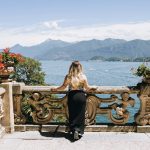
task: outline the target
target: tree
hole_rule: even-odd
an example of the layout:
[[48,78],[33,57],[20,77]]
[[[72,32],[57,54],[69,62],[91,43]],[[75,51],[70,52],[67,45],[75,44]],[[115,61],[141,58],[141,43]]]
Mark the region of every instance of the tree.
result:
[[16,80],[18,82],[23,82],[27,85],[45,85],[45,79],[44,81],[45,74],[46,73],[42,72],[41,65],[42,64],[38,61],[31,58],[25,58],[25,61],[21,63],[18,64],[15,68],[15,72],[12,76],[11,78]]

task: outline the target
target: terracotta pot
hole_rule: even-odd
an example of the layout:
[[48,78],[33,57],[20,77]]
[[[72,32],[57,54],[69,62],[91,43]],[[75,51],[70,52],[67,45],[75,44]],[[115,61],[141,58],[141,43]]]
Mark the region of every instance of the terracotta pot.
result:
[[14,62],[12,61],[7,61],[9,62],[5,63],[5,66],[8,67],[14,67]]
[[8,70],[2,70],[4,71],[0,71],[0,83],[13,81],[10,79],[9,78],[9,77],[11,73],[11,72],[6,71]]

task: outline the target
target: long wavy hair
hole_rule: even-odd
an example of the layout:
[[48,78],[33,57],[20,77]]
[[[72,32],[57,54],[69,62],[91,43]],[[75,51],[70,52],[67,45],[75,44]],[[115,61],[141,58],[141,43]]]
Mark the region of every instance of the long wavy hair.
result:
[[76,61],[72,62],[72,63],[69,69],[68,76],[69,76],[71,80],[71,84],[75,86],[76,86],[83,81],[84,75],[83,77],[84,73],[83,75],[83,70],[82,66],[79,61]]

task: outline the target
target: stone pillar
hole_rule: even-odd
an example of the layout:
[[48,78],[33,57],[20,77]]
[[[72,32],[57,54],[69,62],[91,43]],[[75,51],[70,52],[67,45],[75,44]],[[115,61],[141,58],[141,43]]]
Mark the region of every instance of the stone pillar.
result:
[[135,115],[135,120],[138,125],[143,125],[141,126],[150,125],[150,83],[143,82],[140,84],[139,85],[140,92],[138,96],[140,100],[140,108],[139,112]]
[[10,82],[6,82],[8,83],[3,83],[1,84],[2,86],[6,91],[4,97],[3,96],[4,101],[3,106],[4,104],[4,118],[2,119],[2,123],[5,128],[5,131],[9,133],[15,132],[14,131],[14,113],[13,98],[13,94],[20,94],[22,92],[22,88],[24,85],[24,83],[20,83],[14,82],[16,83]]
[[10,82],[6,83],[2,83],[2,87],[6,90],[5,94],[3,98],[4,102],[3,101],[4,111],[4,118],[2,118],[2,124],[5,128],[5,131],[8,132],[12,133],[14,130],[14,117],[13,106],[13,102],[12,87],[12,83]]
[[3,96],[5,92],[5,89],[4,88],[0,88],[0,138],[4,135],[5,131],[5,129],[2,125],[2,118],[4,117],[4,113],[3,102]]
[[22,101],[21,103],[22,99],[22,90],[25,85],[24,83],[14,83],[13,86],[13,98],[14,112],[14,120],[15,124],[24,124],[26,122],[26,118],[25,117],[22,113],[21,111],[21,107]]

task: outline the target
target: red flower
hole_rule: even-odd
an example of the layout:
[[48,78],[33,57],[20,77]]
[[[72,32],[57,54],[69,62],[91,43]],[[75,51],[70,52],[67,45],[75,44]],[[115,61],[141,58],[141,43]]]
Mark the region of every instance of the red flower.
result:
[[18,53],[19,54],[13,53],[11,53],[9,48],[5,48],[3,51],[3,52],[0,53],[0,63],[2,63],[7,66],[8,65],[12,64],[17,65],[17,64],[25,61],[24,57],[20,54]]
[[10,49],[11,48],[6,48],[2,51],[5,53],[9,53]]
[[16,56],[16,54],[14,53],[10,53],[9,56],[13,58],[17,57]]
[[0,62],[0,69],[3,69],[4,68],[4,64]]

